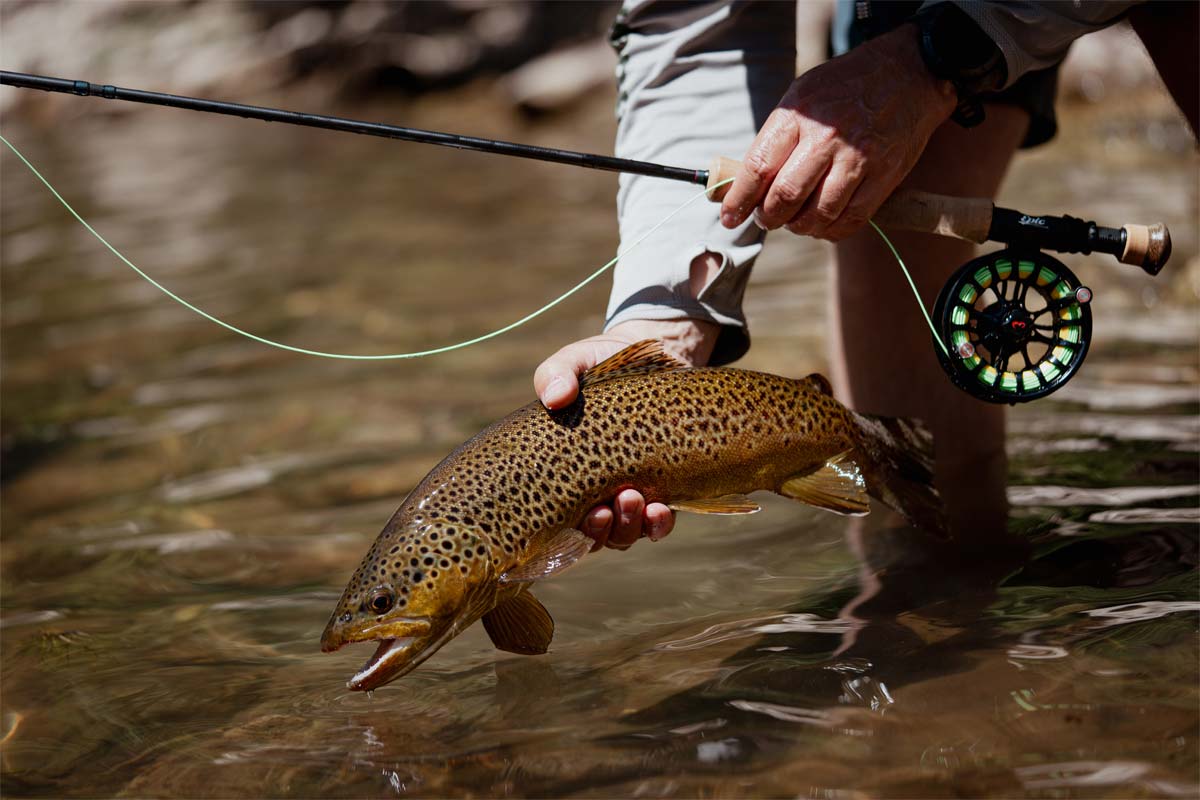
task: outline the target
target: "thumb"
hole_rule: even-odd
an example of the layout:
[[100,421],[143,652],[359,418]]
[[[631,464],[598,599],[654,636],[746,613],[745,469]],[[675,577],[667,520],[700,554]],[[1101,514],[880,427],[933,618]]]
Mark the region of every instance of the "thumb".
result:
[[579,387],[577,375],[593,365],[589,350],[574,343],[563,348],[547,359],[537,368],[534,378],[534,388],[541,402],[550,410],[560,409],[569,405],[574,401],[578,393]]

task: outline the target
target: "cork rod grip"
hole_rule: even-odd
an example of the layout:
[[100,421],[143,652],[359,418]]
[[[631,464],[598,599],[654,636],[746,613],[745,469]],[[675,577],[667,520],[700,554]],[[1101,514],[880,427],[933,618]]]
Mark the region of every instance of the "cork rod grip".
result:
[[1171,239],[1168,228],[1161,222],[1149,226],[1130,224],[1124,226],[1126,237],[1124,249],[1119,259],[1122,263],[1138,266],[1151,275],[1157,275],[1171,255]]
[[[987,240],[992,218],[993,206],[992,201],[982,198],[958,198],[917,191],[904,190],[893,194],[880,208],[873,217],[876,223],[884,227],[923,232],[981,243]],[[725,180],[736,176],[741,162],[719,156],[711,165],[707,184],[712,201],[721,201],[729,188],[728,184],[715,189],[713,187]]]

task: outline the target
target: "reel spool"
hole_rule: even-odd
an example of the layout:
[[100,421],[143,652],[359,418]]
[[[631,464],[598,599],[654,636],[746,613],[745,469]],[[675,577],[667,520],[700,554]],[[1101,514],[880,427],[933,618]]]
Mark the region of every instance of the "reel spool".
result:
[[936,347],[939,361],[952,382],[961,389],[986,402],[1015,404],[1045,397],[1069,381],[1085,359],[1091,339],[1091,292],[1063,263],[1039,250],[1009,248],[976,258],[957,270],[939,294],[932,317],[939,338],[949,351]]

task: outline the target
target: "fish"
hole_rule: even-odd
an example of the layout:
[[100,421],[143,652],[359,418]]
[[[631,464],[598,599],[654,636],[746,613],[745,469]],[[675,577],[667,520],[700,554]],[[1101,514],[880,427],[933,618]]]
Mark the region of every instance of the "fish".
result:
[[321,650],[330,653],[352,643],[378,641],[377,651],[348,682],[348,689],[371,691],[412,671],[451,639],[479,619],[496,648],[517,654],[545,654],[553,636],[554,620],[530,588],[574,565],[595,543],[579,529],[589,510],[630,487],[676,511],[710,514],[750,514],[761,509],[747,494],[764,489],[841,515],[866,515],[872,496],[902,513],[913,525],[944,536],[944,513],[932,480],[932,438],[919,421],[856,414],[834,398],[829,381],[818,373],[799,379],[726,367],[692,367],[668,354],[657,340],[645,340],[629,346],[580,375],[580,391],[572,406],[552,411],[535,401],[491,425],[450,453],[414,488],[382,530],[349,581],[321,637]]

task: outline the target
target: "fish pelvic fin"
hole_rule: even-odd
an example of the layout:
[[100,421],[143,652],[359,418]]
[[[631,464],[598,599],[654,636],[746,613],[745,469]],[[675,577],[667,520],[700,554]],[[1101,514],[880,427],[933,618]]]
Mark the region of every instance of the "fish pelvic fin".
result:
[[738,494],[731,494],[718,497],[690,500],[682,500],[673,502],[668,505],[672,510],[696,513],[730,515],[756,513],[762,509],[758,504],[744,495]]
[[525,560],[500,576],[499,581],[505,584],[534,582],[558,573],[570,567],[590,551],[594,541],[578,530],[569,527],[533,544]]
[[529,591],[521,591],[498,605],[481,617],[484,627],[495,647],[503,651],[526,655],[538,655],[546,653],[554,634],[554,621],[546,609]]
[[690,368],[688,364],[664,351],[661,340],[647,339],[635,343],[619,351],[612,356],[582,373],[579,378],[581,388],[621,377]]
[[829,459],[815,471],[792,476],[786,479],[778,491],[783,495],[801,502],[841,514],[859,516],[869,513],[869,500],[866,480],[859,465],[855,460],[853,451],[846,451]]
[[865,468],[870,494],[897,510],[913,525],[929,533],[945,538],[949,536],[942,500],[933,484],[934,451],[932,435],[918,419],[888,417],[854,413],[862,431],[861,448],[865,456]]

